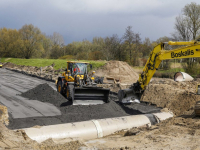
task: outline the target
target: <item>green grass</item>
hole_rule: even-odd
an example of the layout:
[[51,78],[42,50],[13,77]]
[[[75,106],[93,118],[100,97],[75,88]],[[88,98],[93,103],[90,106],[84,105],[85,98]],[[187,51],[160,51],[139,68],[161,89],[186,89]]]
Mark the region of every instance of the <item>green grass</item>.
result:
[[[156,72],[163,73],[171,73],[180,72],[184,72],[184,69],[179,67],[180,68],[173,68],[166,70],[162,69],[156,70]],[[140,70],[138,71],[142,72],[144,67],[132,67],[135,69]]]
[[[56,59],[27,59],[11,58],[2,58],[1,57],[0,62],[10,62],[17,65],[32,66],[39,67],[43,67],[52,65],[53,63],[55,64],[54,69],[66,68],[67,64],[66,61],[74,61],[72,60]],[[91,61],[85,60],[81,60],[79,61],[87,62],[91,63],[94,69],[97,68],[98,68],[102,66],[107,62],[105,61]]]
[[[184,69],[179,66],[181,65],[177,65],[176,64],[177,68],[173,68],[166,70],[162,69],[156,70],[156,71],[153,77],[164,78],[172,78],[173,79],[174,78],[174,74],[177,72],[185,72],[185,70]],[[142,73],[142,71],[144,67],[132,67],[137,70],[138,73]]]
[[157,70],[157,72],[164,73],[173,73],[180,72],[184,72],[184,69],[182,68],[170,68],[172,69],[164,70]]
[[8,58],[0,58],[0,62],[6,62],[4,61]]

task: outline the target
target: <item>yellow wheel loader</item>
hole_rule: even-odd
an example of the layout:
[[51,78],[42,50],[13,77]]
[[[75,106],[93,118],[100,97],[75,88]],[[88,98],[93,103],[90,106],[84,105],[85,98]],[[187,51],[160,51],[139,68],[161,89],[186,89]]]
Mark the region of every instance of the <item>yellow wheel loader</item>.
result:
[[93,71],[93,75],[90,79],[87,72],[88,64],[90,64],[86,62],[72,61],[67,61],[67,69],[62,74],[62,76],[59,76],[57,81],[56,82],[57,87],[57,91],[67,98],[70,101],[72,101],[73,105],[82,105],[99,104],[108,103],[109,101],[109,95],[110,89],[103,88],[101,87],[97,87],[97,85],[94,81],[94,73]]

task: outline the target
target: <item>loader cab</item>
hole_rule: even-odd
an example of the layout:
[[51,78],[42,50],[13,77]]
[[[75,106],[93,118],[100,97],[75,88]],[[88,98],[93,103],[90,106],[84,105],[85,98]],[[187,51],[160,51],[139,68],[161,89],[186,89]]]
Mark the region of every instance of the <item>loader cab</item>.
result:
[[87,74],[87,69],[88,63],[78,62],[67,62],[67,70],[70,70],[70,72],[72,76],[77,75],[82,75]]

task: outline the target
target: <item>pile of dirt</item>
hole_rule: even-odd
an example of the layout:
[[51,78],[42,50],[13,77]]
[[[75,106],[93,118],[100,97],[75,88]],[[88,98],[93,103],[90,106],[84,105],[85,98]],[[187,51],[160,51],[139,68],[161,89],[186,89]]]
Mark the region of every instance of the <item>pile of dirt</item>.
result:
[[12,63],[8,62],[4,64],[3,63],[3,68],[14,68],[16,65]]
[[154,79],[149,85],[146,89],[141,99],[141,101],[146,102],[150,102],[148,103],[154,104],[158,107],[167,108],[174,113],[174,115],[178,116],[186,114],[190,114],[193,113],[194,109],[194,104],[195,106],[196,101],[200,101],[200,96],[196,94],[196,85],[199,83],[196,81],[180,82],[176,82],[170,79]]
[[6,128],[5,125],[2,124],[2,122],[0,122],[0,147],[6,149],[15,149],[19,148],[18,149],[22,148],[25,149],[33,149],[33,147],[32,146],[36,144],[37,146],[37,142],[35,141],[33,141],[28,137],[21,131],[13,131]]
[[108,62],[101,68],[95,71],[95,75],[100,77],[104,77],[105,82],[106,81],[106,77],[109,77],[114,78],[118,80],[122,83],[134,83],[138,80],[139,76],[133,68],[129,65],[128,64],[128,63],[120,61],[110,61]]
[[46,83],[45,84],[41,84],[36,87],[21,94],[21,96],[28,98],[31,100],[38,100],[42,102],[47,102],[52,104],[58,107],[59,107],[64,103],[67,101],[65,97],[64,97],[59,93],[56,91],[50,86]]

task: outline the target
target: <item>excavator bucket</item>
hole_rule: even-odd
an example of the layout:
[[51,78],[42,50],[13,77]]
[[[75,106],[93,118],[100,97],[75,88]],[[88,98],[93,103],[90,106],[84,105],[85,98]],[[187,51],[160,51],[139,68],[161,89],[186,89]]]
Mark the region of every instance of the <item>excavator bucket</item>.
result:
[[127,89],[119,90],[118,92],[118,96],[119,102],[124,103],[131,103],[135,102],[136,103],[140,103],[140,98],[139,94],[135,93],[133,89],[131,88]]
[[108,89],[100,87],[75,87],[74,90],[74,96],[72,100],[73,101],[73,105],[94,105],[108,103],[109,101],[109,97],[108,99],[109,95],[110,89]]

